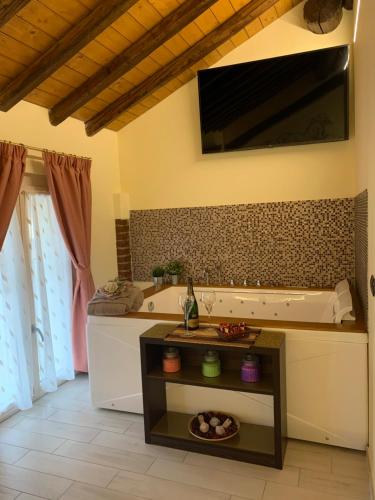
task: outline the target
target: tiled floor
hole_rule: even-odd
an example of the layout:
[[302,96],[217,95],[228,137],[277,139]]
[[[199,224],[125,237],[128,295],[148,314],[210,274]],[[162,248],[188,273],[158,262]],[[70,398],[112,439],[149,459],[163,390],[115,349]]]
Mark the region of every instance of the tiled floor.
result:
[[81,376],[76,381],[65,384],[56,393],[47,395],[36,403],[32,409],[18,414],[0,424],[0,500],[34,500],[42,498],[69,500],[205,500],[337,500],[341,499],[362,500],[369,499],[367,462],[364,454],[326,446],[289,440],[285,464],[283,471],[144,444],[142,417],[138,415],[92,409],[89,400],[87,377]]

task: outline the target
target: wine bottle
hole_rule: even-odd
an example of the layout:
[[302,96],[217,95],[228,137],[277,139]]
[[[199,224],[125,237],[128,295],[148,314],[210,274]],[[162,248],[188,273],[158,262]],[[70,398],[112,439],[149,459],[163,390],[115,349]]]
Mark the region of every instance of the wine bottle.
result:
[[189,330],[194,330],[198,329],[199,325],[199,317],[198,304],[194,294],[193,281],[191,277],[189,277],[187,287],[187,296],[185,304],[185,327]]

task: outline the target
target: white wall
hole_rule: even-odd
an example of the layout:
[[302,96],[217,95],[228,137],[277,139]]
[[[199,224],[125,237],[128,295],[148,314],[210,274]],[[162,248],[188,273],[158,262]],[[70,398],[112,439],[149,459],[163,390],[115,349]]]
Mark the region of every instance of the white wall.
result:
[[[374,0],[361,0],[360,4],[358,30],[355,45],[355,94],[356,116],[355,123],[356,135],[355,139],[356,147],[356,157],[358,168],[358,180],[359,192],[368,188],[369,202],[369,246],[368,251],[369,257],[368,268],[369,276],[375,273],[375,148],[374,140],[375,136],[375,4]],[[374,299],[369,292],[369,404],[370,408],[369,419],[370,434],[369,439],[369,455],[372,472],[372,483],[375,484],[375,412],[374,405],[375,371],[374,367],[375,353],[375,306]]]
[[86,137],[83,123],[75,119],[70,118],[58,127],[53,127],[49,122],[47,109],[25,102],[21,102],[7,113],[0,114],[0,140],[6,140],[78,155],[92,157],[92,167],[91,171],[93,202],[92,235],[92,267],[95,283],[101,284],[111,277],[116,276],[117,272],[115,229],[113,214],[113,193],[119,190],[120,181],[119,174],[117,134],[106,130],[101,132],[93,138]]
[[[353,139],[345,142],[208,155],[201,155],[197,87],[196,80],[193,80],[120,131],[119,136],[121,180],[122,190],[129,193],[131,209],[143,209],[230,204],[325,198],[349,197],[356,194],[356,183]],[[343,22],[333,33],[326,35],[316,35],[308,31],[303,25],[301,4],[273,23],[233,51],[220,61],[220,65],[230,64],[342,44],[351,43],[353,19],[352,12],[345,11]]]

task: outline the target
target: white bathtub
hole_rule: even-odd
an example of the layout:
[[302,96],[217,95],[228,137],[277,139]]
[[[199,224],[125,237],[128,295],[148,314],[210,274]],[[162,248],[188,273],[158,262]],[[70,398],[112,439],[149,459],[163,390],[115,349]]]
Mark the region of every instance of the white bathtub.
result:
[[[343,291],[259,290],[217,288],[218,301],[214,310],[215,316],[252,318],[256,315],[267,322],[267,330],[283,330],[286,335],[286,357],[288,436],[295,438],[363,450],[368,443],[367,360],[367,334],[360,328],[334,323],[341,314],[337,299]],[[182,313],[178,309],[177,297],[184,287],[171,287],[147,298],[140,312],[124,317],[88,317],[88,345],[91,395],[94,406],[138,413],[143,413],[139,343],[139,336],[153,325],[161,322],[172,322],[170,315],[178,312],[179,316],[173,316],[174,322],[182,320]],[[207,408],[219,409],[235,413],[242,421],[268,425],[273,424],[273,402],[270,396],[171,384],[167,388],[169,410],[194,413]],[[314,326],[304,328],[297,322],[292,321],[314,321]],[[291,321],[285,329],[269,319],[281,321]],[[149,313],[149,305],[152,301],[155,312]],[[200,298],[200,288],[196,286],[196,296]],[[346,296],[346,311],[351,307]],[[323,322],[321,328],[317,328],[316,322]]]
[[[194,291],[198,302],[200,315],[208,315],[201,300],[201,293],[207,289],[216,291],[216,302],[213,308],[212,315],[216,316],[255,319],[310,322],[319,323],[339,323],[351,313],[352,305],[349,287],[345,288],[348,292],[339,293],[335,290],[323,290],[267,289],[261,288],[257,289],[201,287],[197,286]],[[180,286],[167,288],[146,299],[139,312],[146,312],[176,314],[181,314],[181,310],[178,304],[178,298],[180,294],[186,291],[186,287]],[[353,315],[350,319],[354,319]]]

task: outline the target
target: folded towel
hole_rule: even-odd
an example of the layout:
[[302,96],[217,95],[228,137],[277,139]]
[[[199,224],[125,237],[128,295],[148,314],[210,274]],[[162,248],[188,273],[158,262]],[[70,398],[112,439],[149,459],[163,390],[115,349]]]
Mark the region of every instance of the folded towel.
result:
[[144,297],[142,290],[129,282],[125,282],[125,286],[122,286],[120,291],[110,294],[103,293],[103,289],[98,290],[88,305],[88,315],[105,316],[115,316],[124,315],[130,312],[136,312],[142,306]]

